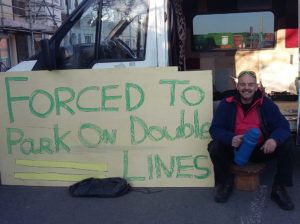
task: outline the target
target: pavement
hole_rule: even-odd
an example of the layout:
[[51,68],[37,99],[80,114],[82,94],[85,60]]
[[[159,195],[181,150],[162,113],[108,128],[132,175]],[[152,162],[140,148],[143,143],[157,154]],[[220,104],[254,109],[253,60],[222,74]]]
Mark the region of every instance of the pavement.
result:
[[75,198],[70,196],[67,187],[44,187],[12,186],[0,185],[0,224],[107,224],[133,224],[137,223],[146,224],[150,223],[157,224],[163,223],[182,224],[236,224],[275,224],[279,223],[290,224],[300,224],[300,147],[296,147],[295,156],[294,186],[287,189],[291,196],[295,204],[296,208],[292,211],[286,211],[279,208],[270,198],[271,186],[276,165],[275,161],[268,162],[267,167],[260,177],[260,186],[256,191],[250,192],[235,190],[227,203],[215,203],[213,199],[215,192],[215,188],[150,188],[150,193],[146,193],[144,188],[135,188],[130,193],[118,198]]

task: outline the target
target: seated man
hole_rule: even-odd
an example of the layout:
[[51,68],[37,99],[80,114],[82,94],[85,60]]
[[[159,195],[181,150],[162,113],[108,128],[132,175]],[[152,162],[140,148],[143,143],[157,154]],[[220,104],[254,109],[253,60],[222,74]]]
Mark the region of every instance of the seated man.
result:
[[208,146],[208,149],[214,168],[217,191],[215,198],[215,202],[226,202],[231,194],[233,187],[233,176],[230,172],[230,167],[233,162],[234,156],[234,150],[238,149],[242,142],[246,132],[252,128],[257,128],[261,131],[261,135],[256,146],[251,155],[250,161],[257,162],[266,161],[273,158],[277,158],[277,169],[272,188],[271,197],[282,209],[289,210],[295,209],[292,201],[284,187],[287,186],[292,186],[292,177],[293,169],[292,154],[294,147],[294,142],[291,136],[289,124],[278,108],[270,99],[266,97],[258,86],[255,73],[251,71],[242,71],[238,77],[237,90],[235,95],[222,100],[215,113],[210,129],[210,134],[213,139]]

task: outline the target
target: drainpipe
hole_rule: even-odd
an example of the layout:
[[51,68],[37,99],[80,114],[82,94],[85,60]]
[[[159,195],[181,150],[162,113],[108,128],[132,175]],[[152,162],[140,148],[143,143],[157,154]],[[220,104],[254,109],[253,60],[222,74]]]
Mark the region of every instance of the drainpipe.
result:
[[28,3],[29,20],[30,25],[31,39],[31,54],[30,56],[34,55],[34,37],[32,27],[32,20],[31,7],[30,9],[31,5],[31,0],[29,0]]
[[4,16],[3,13],[3,9],[2,0],[0,0],[1,10],[1,24],[3,27],[3,20]]

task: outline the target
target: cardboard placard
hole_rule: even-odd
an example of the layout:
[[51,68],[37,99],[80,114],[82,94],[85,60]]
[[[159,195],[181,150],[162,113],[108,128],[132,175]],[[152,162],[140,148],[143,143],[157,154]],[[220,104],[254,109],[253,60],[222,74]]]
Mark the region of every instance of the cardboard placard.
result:
[[47,71],[4,73],[0,76],[0,164],[2,184],[49,186],[68,186],[87,177],[125,177],[134,187],[214,186],[213,168],[207,150],[207,145],[211,138],[208,132],[213,113],[212,104],[212,78],[211,71],[178,72],[175,68],[143,68],[139,69],[116,69]]

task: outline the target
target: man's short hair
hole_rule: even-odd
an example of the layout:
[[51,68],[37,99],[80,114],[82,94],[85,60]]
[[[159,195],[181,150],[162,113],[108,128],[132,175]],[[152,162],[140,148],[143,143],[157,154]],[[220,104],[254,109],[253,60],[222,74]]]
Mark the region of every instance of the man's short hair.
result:
[[256,79],[257,79],[256,74],[255,72],[251,71],[243,71],[239,73],[238,78],[238,79],[245,75],[248,75]]

